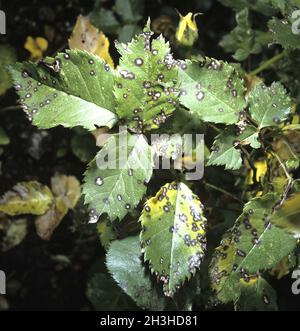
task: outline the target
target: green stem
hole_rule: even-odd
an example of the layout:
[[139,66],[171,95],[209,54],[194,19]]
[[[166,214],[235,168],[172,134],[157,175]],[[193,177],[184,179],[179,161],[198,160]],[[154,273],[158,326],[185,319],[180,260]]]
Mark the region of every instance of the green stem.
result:
[[223,189],[213,185],[213,184],[208,183],[205,181],[204,180],[204,184],[208,187],[215,190],[220,192],[224,194],[241,203],[242,204],[244,204],[244,202],[240,199],[234,195],[227,191]]
[[249,75],[254,76],[258,74],[271,66],[275,63],[282,59],[286,54],[286,52],[284,51],[276,55],[270,59],[264,62],[257,68],[249,73]]
[[0,112],[10,111],[13,110],[18,110],[22,108],[19,106],[7,106],[9,107],[0,108]]

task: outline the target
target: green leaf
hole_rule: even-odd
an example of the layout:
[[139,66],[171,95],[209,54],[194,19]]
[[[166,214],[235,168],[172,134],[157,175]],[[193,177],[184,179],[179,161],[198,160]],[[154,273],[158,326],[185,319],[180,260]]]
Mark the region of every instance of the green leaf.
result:
[[71,140],[70,146],[73,153],[77,158],[83,162],[88,162],[92,160],[94,156],[97,152],[96,142],[94,137],[88,132],[84,131],[86,132],[79,132],[74,135]]
[[138,237],[129,237],[122,240],[114,241],[111,245],[107,253],[107,267],[113,277],[118,284],[136,303],[140,308],[159,311],[164,309],[165,303],[165,299],[160,297],[153,285],[149,274],[147,274],[145,268],[142,263],[140,253],[140,245]]
[[1,126],[0,127],[0,146],[7,145],[10,143],[10,139]]
[[115,9],[117,13],[122,19],[125,23],[133,23],[137,22],[143,18],[144,5],[144,1],[142,0],[116,0]]
[[248,8],[254,11],[256,11],[268,16],[276,13],[277,9],[273,6],[274,1],[280,1],[278,0],[250,0],[252,1],[246,0],[218,0],[225,6],[227,6],[239,11],[245,8]]
[[88,15],[89,21],[101,31],[105,33],[110,33],[117,34],[120,28],[120,23],[117,19],[112,11],[108,9],[101,7],[102,6],[99,0],[97,0],[93,9]]
[[145,261],[149,261],[151,270],[164,285],[163,287],[165,295],[172,296],[185,280],[191,278],[200,266],[203,259],[206,248],[206,220],[203,214],[203,206],[196,195],[183,183],[178,184],[174,183],[164,185],[154,197],[148,200],[141,215],[140,219],[143,228],[140,238]]
[[83,187],[83,192],[85,196],[85,202],[91,209],[91,222],[96,222],[100,215],[107,213],[111,221],[117,219],[122,220],[127,213],[135,208],[142,198],[146,191],[145,183],[149,181],[152,175],[153,167],[152,153],[151,148],[145,139],[142,135],[130,135],[123,132],[108,139],[102,149],[90,164],[88,169],[85,174],[85,183]]
[[241,151],[238,149],[240,145],[249,145],[253,148],[259,148],[261,145],[258,139],[258,133],[256,129],[252,126],[248,126],[244,132],[240,133],[237,128],[228,128],[222,133],[217,137],[213,145],[211,154],[207,166],[216,165],[224,165],[226,170],[230,169],[235,170],[239,169],[242,165]]
[[276,43],[281,44],[282,47],[288,50],[291,50],[300,49],[300,35],[298,34],[293,33],[292,25],[293,23],[287,19],[281,20],[275,17],[274,17],[269,21],[268,25],[273,37],[273,42]]
[[141,27],[135,24],[126,24],[120,29],[118,37],[119,42],[124,43],[126,43],[132,40],[132,37],[133,39],[135,35],[141,33],[142,30]]
[[108,249],[110,245],[111,241],[115,240],[117,238],[117,234],[116,233],[113,229],[113,227],[110,221],[109,220],[105,220],[105,221],[98,222],[97,227],[97,232],[98,232],[101,244],[105,249]]
[[225,62],[220,61],[213,59],[206,58],[204,61],[196,62],[186,61],[187,68],[182,67],[179,71],[179,82],[181,86],[181,93],[180,102],[191,111],[192,114],[208,122],[231,124],[238,122],[239,113],[243,111],[246,105],[244,96],[245,90],[243,82],[235,68]]
[[12,216],[16,215],[25,214],[41,215],[45,213],[50,207],[53,201],[53,197],[52,193],[48,187],[41,184],[35,181],[31,181],[29,182],[21,182],[14,186],[12,190],[4,194],[0,200],[0,211]]
[[264,278],[260,277],[256,277],[248,283],[241,280],[241,288],[240,286],[241,293],[240,297],[238,301],[235,305],[236,310],[243,311],[278,311],[277,302],[277,298],[276,293],[270,285]]
[[[27,234],[28,220],[26,219],[17,219],[12,221],[10,220],[5,220],[7,222],[3,223],[7,225],[3,227],[5,228],[4,229],[0,226],[0,230],[4,230],[5,235],[4,236],[1,240],[0,247],[2,252],[5,252],[18,245],[24,240]],[[1,221],[4,221],[0,217],[0,224],[1,226]]]
[[270,193],[262,197],[255,198],[245,205],[242,215],[237,220],[231,230],[227,232],[220,245],[215,251],[210,268],[210,273],[212,281],[212,286],[217,294],[217,298],[223,302],[234,301],[238,299],[239,295],[240,277],[248,284],[251,280],[252,276],[264,270],[271,269],[294,249],[297,243],[294,237],[271,223],[276,203],[278,203],[278,196],[274,194]]
[[128,311],[137,310],[133,302],[126,294],[121,292],[119,287],[115,283],[113,279],[107,274],[103,273],[95,273],[89,278],[87,285],[86,295],[92,304],[95,310],[100,311]]
[[8,45],[3,44],[5,45],[0,45],[0,78],[1,76],[0,85],[0,95],[4,94],[12,85],[12,82],[9,76],[6,66],[15,62],[17,59],[16,53],[14,48]]
[[293,195],[287,200],[284,203],[281,208],[278,209],[271,219],[271,222],[279,227],[292,234],[295,238],[300,239],[300,193],[298,192]]
[[274,82],[270,87],[266,87],[264,84],[256,85],[251,91],[248,98],[249,105],[249,109],[252,117],[257,124],[259,129],[266,127],[273,126],[277,126],[288,119],[291,113],[292,105],[291,100],[282,84],[278,82]]
[[138,35],[130,44],[117,44],[117,49],[121,55],[120,64],[118,68],[118,75],[114,91],[117,102],[117,114],[130,129],[135,132],[139,132],[153,128],[157,128],[166,121],[167,118],[175,109],[178,96],[176,83],[178,70],[177,66],[183,62],[175,61],[171,55],[169,45],[161,35],[155,39],[151,39],[152,33],[149,28],[150,21],[141,35]]
[[281,229],[271,224],[272,219],[270,216],[274,213],[273,209],[278,200],[278,196],[271,193],[261,197],[255,198],[245,205],[242,215],[237,220],[231,232],[233,237],[232,239],[235,244],[235,262],[238,266],[238,270],[244,269],[245,273],[251,274],[260,270],[264,270],[269,269],[276,265],[279,261],[290,253],[296,247],[296,240],[290,235]]
[[45,129],[61,125],[67,127],[82,126],[88,130],[92,130],[99,126],[108,126],[110,129],[117,121],[117,116],[113,113],[115,106],[113,91],[114,74],[111,68],[97,56],[83,51],[75,50],[71,50],[64,53],[60,53],[54,58],[47,58],[38,64],[30,63],[17,64],[10,67],[10,72],[14,82],[15,88],[19,96],[22,107],[34,124],[41,128]]
[[257,54],[262,51],[263,41],[263,33],[257,30],[252,29],[249,17],[249,12],[248,8],[244,8],[244,9],[237,13],[236,16],[237,26],[227,35],[223,37],[219,45],[224,48],[226,52],[233,53],[233,58],[238,61],[242,61],[248,58],[252,54]]

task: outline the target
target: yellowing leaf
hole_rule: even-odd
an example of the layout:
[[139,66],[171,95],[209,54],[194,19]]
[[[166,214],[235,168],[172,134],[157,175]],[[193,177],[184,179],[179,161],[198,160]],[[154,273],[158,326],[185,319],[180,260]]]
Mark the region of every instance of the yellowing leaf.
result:
[[176,32],[176,38],[179,43],[180,44],[186,46],[193,46],[193,45],[198,38],[198,30],[195,18],[198,15],[200,15],[200,13],[194,14],[190,12],[185,16],[182,16],[179,12],[180,20],[179,25]]
[[76,23],[70,38],[69,39],[69,45],[70,49],[75,48],[92,53],[98,56],[103,59],[112,67],[114,67],[113,61],[109,53],[109,48],[110,44],[108,39],[103,32],[99,31],[97,28],[92,25],[86,17],[79,15],[77,19]]
[[4,194],[4,195],[0,200],[0,211],[12,216],[22,214],[28,214],[41,215],[45,213],[50,207],[53,201],[53,196],[49,188],[35,181],[29,182],[21,182],[14,186],[12,190]]
[[173,296],[175,292],[179,289],[184,281],[191,278],[200,267],[206,251],[206,233],[207,221],[203,213],[204,207],[197,196],[183,183],[174,183],[164,185],[155,196],[148,200],[141,215],[140,219],[143,229],[140,236],[142,249],[144,256],[144,260],[149,262],[151,266],[151,270],[163,284],[163,288],[165,296]]
[[295,264],[295,258],[293,259],[294,256],[289,255],[282,259],[269,273],[273,276],[274,276],[278,279],[280,279],[289,274],[289,273],[291,269]]
[[71,209],[75,207],[79,199],[81,194],[80,185],[79,181],[73,176],[68,176],[60,174],[55,174],[55,176],[51,178],[51,187],[53,192],[55,196],[58,196],[63,198],[67,206],[67,207]]
[[5,235],[1,241],[0,246],[2,251],[4,252],[20,244],[26,236],[27,234],[27,227],[28,223],[27,219],[21,219],[13,220],[8,220],[8,223],[5,230]]
[[41,37],[34,38],[30,36],[28,36],[24,45],[24,48],[30,52],[31,53],[30,58],[30,59],[35,60],[41,59],[43,57],[43,53],[48,49],[48,42],[45,38]]
[[281,228],[292,234],[295,238],[300,239],[300,192],[298,192],[285,201],[281,208],[277,211],[271,219],[272,223]]
[[55,202],[47,212],[43,215],[36,218],[35,223],[37,234],[44,240],[49,240],[57,226],[58,226],[68,211],[68,206],[67,206],[63,197],[56,197]]
[[50,209],[43,215],[38,217],[35,221],[36,230],[38,235],[44,240],[49,240],[51,237],[54,231],[61,222],[69,210],[75,207],[80,197],[80,184],[78,180],[73,176],[68,176],[60,174],[55,174],[55,176],[51,178],[51,186],[54,196],[55,196],[55,200]]

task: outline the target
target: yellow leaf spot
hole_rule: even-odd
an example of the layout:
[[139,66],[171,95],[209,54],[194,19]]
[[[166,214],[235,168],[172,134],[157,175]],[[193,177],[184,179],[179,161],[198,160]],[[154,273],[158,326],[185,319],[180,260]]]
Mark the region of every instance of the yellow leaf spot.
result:
[[30,36],[28,36],[24,45],[24,48],[30,52],[30,59],[33,60],[37,60],[42,58],[43,57],[43,53],[48,49],[48,42],[45,38],[41,37],[34,38]]
[[79,15],[77,19],[76,23],[70,38],[69,39],[69,48],[76,48],[80,50],[84,50],[94,54],[105,60],[111,67],[115,67],[113,61],[109,53],[109,49],[110,43],[108,39],[103,32],[99,31],[96,27],[92,25],[86,17]]
[[185,46],[193,46],[193,45],[198,38],[198,30],[195,18],[197,15],[201,15],[201,13],[198,13],[194,14],[190,12],[185,16],[182,16],[179,12],[180,19],[178,27],[176,33],[176,38],[179,43]]

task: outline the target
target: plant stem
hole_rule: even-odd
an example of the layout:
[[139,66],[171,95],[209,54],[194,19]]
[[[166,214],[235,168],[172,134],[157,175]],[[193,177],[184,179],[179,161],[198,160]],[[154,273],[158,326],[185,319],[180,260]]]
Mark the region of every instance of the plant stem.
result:
[[7,106],[9,107],[0,108],[0,112],[10,111],[13,110],[18,110],[22,108],[19,106]]
[[207,187],[211,187],[210,188],[220,192],[224,194],[241,203],[242,204],[244,204],[244,202],[240,199],[234,195],[227,191],[223,189],[213,185],[214,184],[207,183],[205,180],[204,183]]
[[254,76],[273,65],[275,63],[282,59],[286,54],[286,52],[284,51],[276,55],[270,59],[264,62],[257,68],[249,73],[249,75]]

